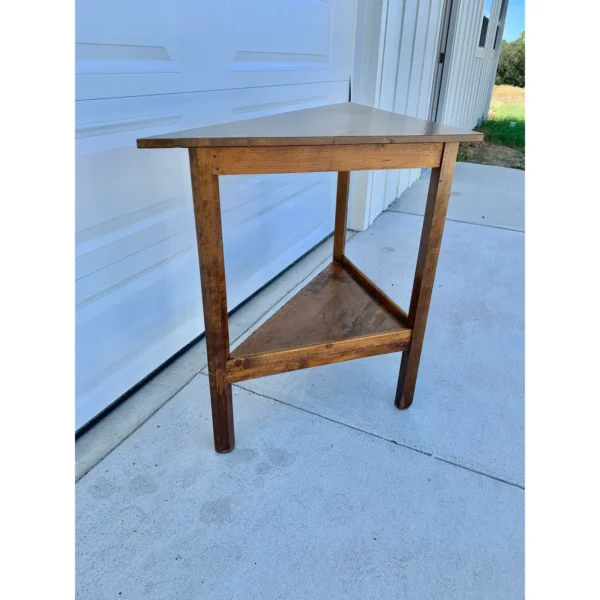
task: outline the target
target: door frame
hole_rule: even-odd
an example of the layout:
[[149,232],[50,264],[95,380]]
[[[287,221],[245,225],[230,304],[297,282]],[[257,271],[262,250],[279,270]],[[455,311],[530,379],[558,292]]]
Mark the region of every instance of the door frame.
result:
[[440,35],[438,55],[434,77],[434,83],[431,101],[430,120],[440,123],[443,112],[448,82],[449,66],[453,46],[456,28],[456,21],[460,0],[445,0],[443,20]]

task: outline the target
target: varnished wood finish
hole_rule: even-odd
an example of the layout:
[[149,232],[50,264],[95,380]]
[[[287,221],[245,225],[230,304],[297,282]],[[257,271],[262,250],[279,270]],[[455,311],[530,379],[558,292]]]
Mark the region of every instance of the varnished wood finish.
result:
[[232,358],[239,358],[252,355],[341,341],[351,338],[361,338],[384,333],[396,332],[406,329],[404,322],[393,312],[383,306],[360,285],[344,267],[337,262],[333,262],[328,266],[236,348],[232,352]]
[[[258,377],[385,353],[403,351],[395,405],[404,410],[412,403],[459,141],[480,141],[483,135],[354,104],[343,103],[137,140],[140,148],[190,147],[190,160],[204,311],[215,447],[218,453],[233,450],[234,437],[231,384]],[[230,354],[218,175],[316,172],[338,171],[333,262],[235,349]],[[344,255],[350,170],[409,168],[433,167],[408,315]]]
[[420,243],[409,312],[409,325],[413,331],[410,349],[403,353],[395,403],[398,408],[405,409],[412,404],[432,292],[448,204],[458,148],[458,143],[449,143],[445,145],[441,166],[432,171]]
[[373,334],[336,341],[310,345],[278,351],[273,351],[241,357],[233,357],[227,361],[227,368],[228,380],[232,383],[280,373],[377,355],[402,351],[409,347],[412,332],[408,329],[400,329],[387,333]]
[[360,285],[383,306],[384,306],[393,313],[404,323],[406,327],[409,327],[408,314],[400,307],[353,263],[345,256],[340,257],[341,264]]
[[[484,136],[480,133],[402,115],[353,103],[336,104],[294,111],[228,123],[209,126],[139,139],[138,148],[212,147],[236,146],[240,147],[259,146],[283,146],[381,144],[395,144],[462,141],[481,141]],[[348,166],[336,170],[355,170]]]
[[216,175],[232,175],[274,173],[297,173],[343,171],[355,171],[376,169],[423,168],[440,166],[443,143],[424,143],[412,145],[372,144],[350,145],[326,147],[316,146],[253,147],[249,148],[237,147],[211,148],[212,173]]
[[226,361],[229,356],[229,338],[224,261],[218,179],[211,171],[209,151],[198,149],[190,149],[189,153],[201,281],[211,400],[212,416],[215,448],[218,453],[230,452],[235,446],[231,386],[226,377]]
[[333,256],[335,260],[339,260],[344,256],[346,233],[349,189],[350,175],[349,171],[338,171],[335,220],[334,233],[334,245]]

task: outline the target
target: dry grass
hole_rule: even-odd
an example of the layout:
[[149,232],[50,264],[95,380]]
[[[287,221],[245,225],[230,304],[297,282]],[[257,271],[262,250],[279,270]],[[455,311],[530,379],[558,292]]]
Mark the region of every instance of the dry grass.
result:
[[477,143],[462,143],[459,148],[458,161],[520,169],[525,170],[525,155],[523,150],[499,144],[484,141]]
[[507,85],[502,85],[498,86],[494,86],[491,105],[498,104],[525,104],[525,88],[521,88]]
[[525,168],[525,89],[505,85],[494,87],[488,120],[475,129],[484,133],[484,143],[465,143],[460,145],[458,161],[501,166],[521,169]]

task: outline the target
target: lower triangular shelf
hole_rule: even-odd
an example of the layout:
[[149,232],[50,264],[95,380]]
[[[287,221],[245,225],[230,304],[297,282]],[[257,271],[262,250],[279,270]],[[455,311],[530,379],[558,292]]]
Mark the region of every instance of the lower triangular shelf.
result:
[[[388,352],[400,351],[407,348],[410,342],[411,332],[402,316],[396,314],[354,277],[351,271],[339,263],[333,262],[314,278],[297,294],[265,322],[233,351],[228,363],[228,371],[233,382],[269,374]],[[263,371],[252,374],[244,370],[260,369],[260,365],[264,366]]]

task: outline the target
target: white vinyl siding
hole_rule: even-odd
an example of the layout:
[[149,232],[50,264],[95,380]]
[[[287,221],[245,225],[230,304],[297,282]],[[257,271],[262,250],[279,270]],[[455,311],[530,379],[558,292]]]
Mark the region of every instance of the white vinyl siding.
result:
[[[364,43],[357,58],[362,69],[354,71],[359,78],[355,100],[375,107],[424,119],[432,119],[432,103],[440,46],[444,8],[448,0],[381,0],[372,4],[367,0],[363,0],[364,10],[369,6],[373,16],[372,22],[365,20],[369,42],[378,35],[378,47],[371,49]],[[499,19],[502,0],[493,0],[484,48],[479,47],[485,0],[453,0],[451,23],[440,86],[440,97],[437,121],[470,130],[487,117],[501,44],[494,45],[496,29],[499,24],[498,38],[502,39],[504,21]],[[353,174],[351,192],[352,204],[350,226],[354,229],[363,230],[422,174],[420,169],[384,171]],[[369,84],[376,92],[369,91]],[[380,30],[376,27],[379,18]]]
[[[440,121],[447,124],[470,129],[487,117],[498,62],[504,23],[499,21],[502,0],[494,0],[484,49],[479,49],[478,44],[481,31],[481,21],[483,13],[484,0],[461,0],[458,4],[454,40],[447,58],[446,89],[443,101]],[[499,42],[494,50],[494,41],[498,24],[500,26],[498,37]]]
[[[430,118],[435,70],[439,49],[440,32],[444,0],[391,0],[383,3],[381,19],[383,23],[380,41],[385,47],[379,61],[379,84],[376,96],[372,102],[375,107],[423,119]],[[354,204],[351,226],[364,230],[403,191],[420,176],[420,169],[378,171],[355,175],[353,202],[360,203],[358,210]],[[366,200],[357,198],[358,194],[366,195]],[[365,216],[361,214],[366,201]]]

